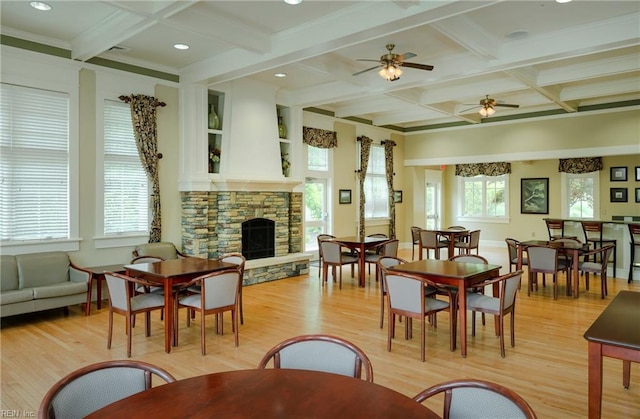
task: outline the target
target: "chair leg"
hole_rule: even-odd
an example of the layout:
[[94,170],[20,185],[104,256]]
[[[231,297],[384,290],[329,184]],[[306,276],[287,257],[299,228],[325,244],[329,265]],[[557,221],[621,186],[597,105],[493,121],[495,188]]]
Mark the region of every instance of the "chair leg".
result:
[[501,357],[504,358],[505,356],[504,335],[504,317],[501,313],[499,316],[499,332],[500,334],[499,339],[500,339]]
[[113,311],[110,310],[109,313],[108,332],[108,338],[107,345],[107,349],[110,349],[111,347],[112,339],[113,319]]
[[127,338],[127,357],[129,358],[131,357],[131,353],[132,333],[132,321],[131,317],[127,315],[126,318]]
[[511,347],[515,347],[515,329],[514,325],[515,315],[515,308],[513,307],[512,306],[510,323],[511,343]]
[[240,324],[244,324],[243,317],[243,308],[242,289],[242,285],[240,286],[239,297],[239,302],[240,320]]
[[203,357],[206,353],[206,349],[205,328],[205,311],[203,306],[201,310],[200,309],[201,315],[201,350]]
[[385,294],[381,289],[381,307],[380,324],[380,328],[383,328],[384,316],[384,311],[385,301],[384,296],[385,298]]
[[389,311],[388,328],[387,349],[388,353],[389,352],[391,351],[391,341],[394,335],[395,331],[395,315]]
[[475,336],[475,330],[476,312],[474,311],[472,311],[472,336]]

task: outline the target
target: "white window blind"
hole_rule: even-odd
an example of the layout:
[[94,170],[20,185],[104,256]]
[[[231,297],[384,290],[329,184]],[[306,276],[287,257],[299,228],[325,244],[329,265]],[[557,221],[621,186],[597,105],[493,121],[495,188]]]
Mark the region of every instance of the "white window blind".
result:
[[126,103],[109,100],[104,100],[104,236],[128,234],[147,233],[149,222],[149,189],[147,176],[142,166],[136,146],[131,117],[130,106]]
[[47,240],[68,239],[70,235],[69,208],[69,94],[6,84],[1,84],[0,119],[0,236],[2,241]]
[[385,170],[385,160],[384,147],[372,145],[370,149],[370,154],[364,186],[366,199],[365,206],[365,218],[381,218],[388,217],[389,212],[388,189]]

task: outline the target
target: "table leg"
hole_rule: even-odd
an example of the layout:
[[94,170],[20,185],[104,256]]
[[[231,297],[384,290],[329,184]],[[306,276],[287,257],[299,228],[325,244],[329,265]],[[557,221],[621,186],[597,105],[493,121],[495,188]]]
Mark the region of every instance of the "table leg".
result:
[[464,281],[463,279],[462,281],[458,281],[457,288],[458,300],[460,316],[459,318],[460,322],[460,331],[461,353],[464,358],[467,354],[467,312],[466,291]]
[[166,278],[164,282],[165,316],[164,314],[165,330],[165,352],[170,354],[172,343],[175,342],[174,336],[173,323],[174,314],[173,301],[173,282],[170,278]]
[[578,298],[579,280],[579,272],[578,268],[579,264],[578,257],[579,259],[579,254],[578,249],[576,249],[572,251],[573,261],[573,294],[574,298]]
[[100,274],[96,274],[95,276],[96,282],[97,296],[97,300],[96,305],[98,310],[101,309],[102,293],[102,281],[104,278],[104,274],[102,273]]
[[629,389],[630,383],[630,375],[631,361],[625,360],[623,360],[623,385],[625,389]]
[[359,255],[359,273],[358,271],[359,285],[361,287],[365,287],[365,251],[364,244],[360,244],[358,247]]
[[602,390],[602,374],[603,370],[602,365],[602,345],[599,343],[590,341],[588,344],[588,419],[599,419],[601,416]]
[[451,234],[448,238],[449,239],[448,248],[448,257],[449,259],[454,256],[455,248],[455,234]]

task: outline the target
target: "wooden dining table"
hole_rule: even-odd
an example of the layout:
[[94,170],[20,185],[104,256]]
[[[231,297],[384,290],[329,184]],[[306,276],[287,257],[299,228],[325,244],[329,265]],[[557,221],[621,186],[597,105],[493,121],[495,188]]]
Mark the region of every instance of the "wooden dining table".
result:
[[443,236],[447,239],[448,243],[448,258],[454,257],[455,245],[455,241],[457,237],[466,236],[469,232],[469,230],[465,229],[445,228],[447,229],[434,229],[434,231]]
[[561,252],[570,256],[572,263],[572,278],[569,278],[568,285],[567,283],[568,290],[572,290],[573,296],[574,298],[578,298],[579,278],[579,259],[580,255],[588,251],[589,247],[588,244],[574,244],[573,242],[569,242],[553,240],[548,241],[540,240],[531,240],[527,241],[519,242],[517,246],[518,250],[517,267],[516,269],[522,269],[523,252],[530,246],[548,246],[556,248]]
[[606,356],[623,360],[623,387],[628,389],[630,385],[630,362],[640,363],[640,292],[626,291],[620,291],[584,334],[584,338],[588,341],[588,415],[589,419],[601,418],[603,362],[602,357]]
[[[499,276],[500,265],[485,264],[477,263],[463,263],[445,260],[426,259],[393,266],[387,269],[395,271],[406,273],[429,280],[436,283],[456,287],[457,291],[460,332],[461,353],[464,358],[467,354],[467,312],[466,289],[470,288],[474,285],[485,280]],[[493,295],[497,296],[499,292],[497,283],[493,286]]]
[[366,256],[365,251],[368,249],[374,248],[390,239],[383,237],[366,237],[362,238],[355,236],[350,236],[346,237],[339,237],[331,239],[331,240],[339,243],[345,247],[358,252],[358,282],[360,287],[365,287],[365,258]]
[[189,281],[199,276],[226,269],[237,267],[236,264],[229,263],[216,260],[192,257],[182,258],[150,263],[142,263],[125,265],[126,274],[131,277],[140,278],[156,283],[164,288],[164,299],[166,316],[164,316],[165,330],[165,352],[170,353],[172,345],[175,341],[174,326],[174,308],[173,291],[175,286]]
[[440,418],[436,413],[409,397],[384,386],[359,379],[336,374],[306,370],[286,369],[251,369],[222,372],[193,377],[154,387],[106,406],[86,417],[95,419],[125,417],[129,419],[157,417],[166,418],[262,418],[324,418],[328,419],[345,418]]

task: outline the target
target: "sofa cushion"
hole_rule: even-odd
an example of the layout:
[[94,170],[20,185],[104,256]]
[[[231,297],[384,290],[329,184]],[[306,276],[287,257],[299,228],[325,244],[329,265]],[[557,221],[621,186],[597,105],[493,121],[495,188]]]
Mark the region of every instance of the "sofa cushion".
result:
[[69,273],[70,259],[66,252],[46,252],[44,253],[17,255],[16,258],[19,274],[20,288],[39,287],[69,282]]
[[0,255],[0,292],[3,292],[11,290],[18,290],[19,288],[18,270],[16,261],[15,256],[9,255]]
[[138,256],[154,256],[159,257],[165,260],[177,259],[178,257],[177,249],[175,247],[173,243],[167,242],[159,242],[155,243],[149,243],[138,245],[135,249]]
[[87,290],[87,283],[79,282],[73,282],[67,281],[67,282],[51,285],[33,288],[33,295],[35,299],[53,298],[77,294],[86,294]]
[[16,290],[3,291],[0,294],[0,305],[5,305],[28,301],[33,300],[33,289],[27,288],[28,289]]

